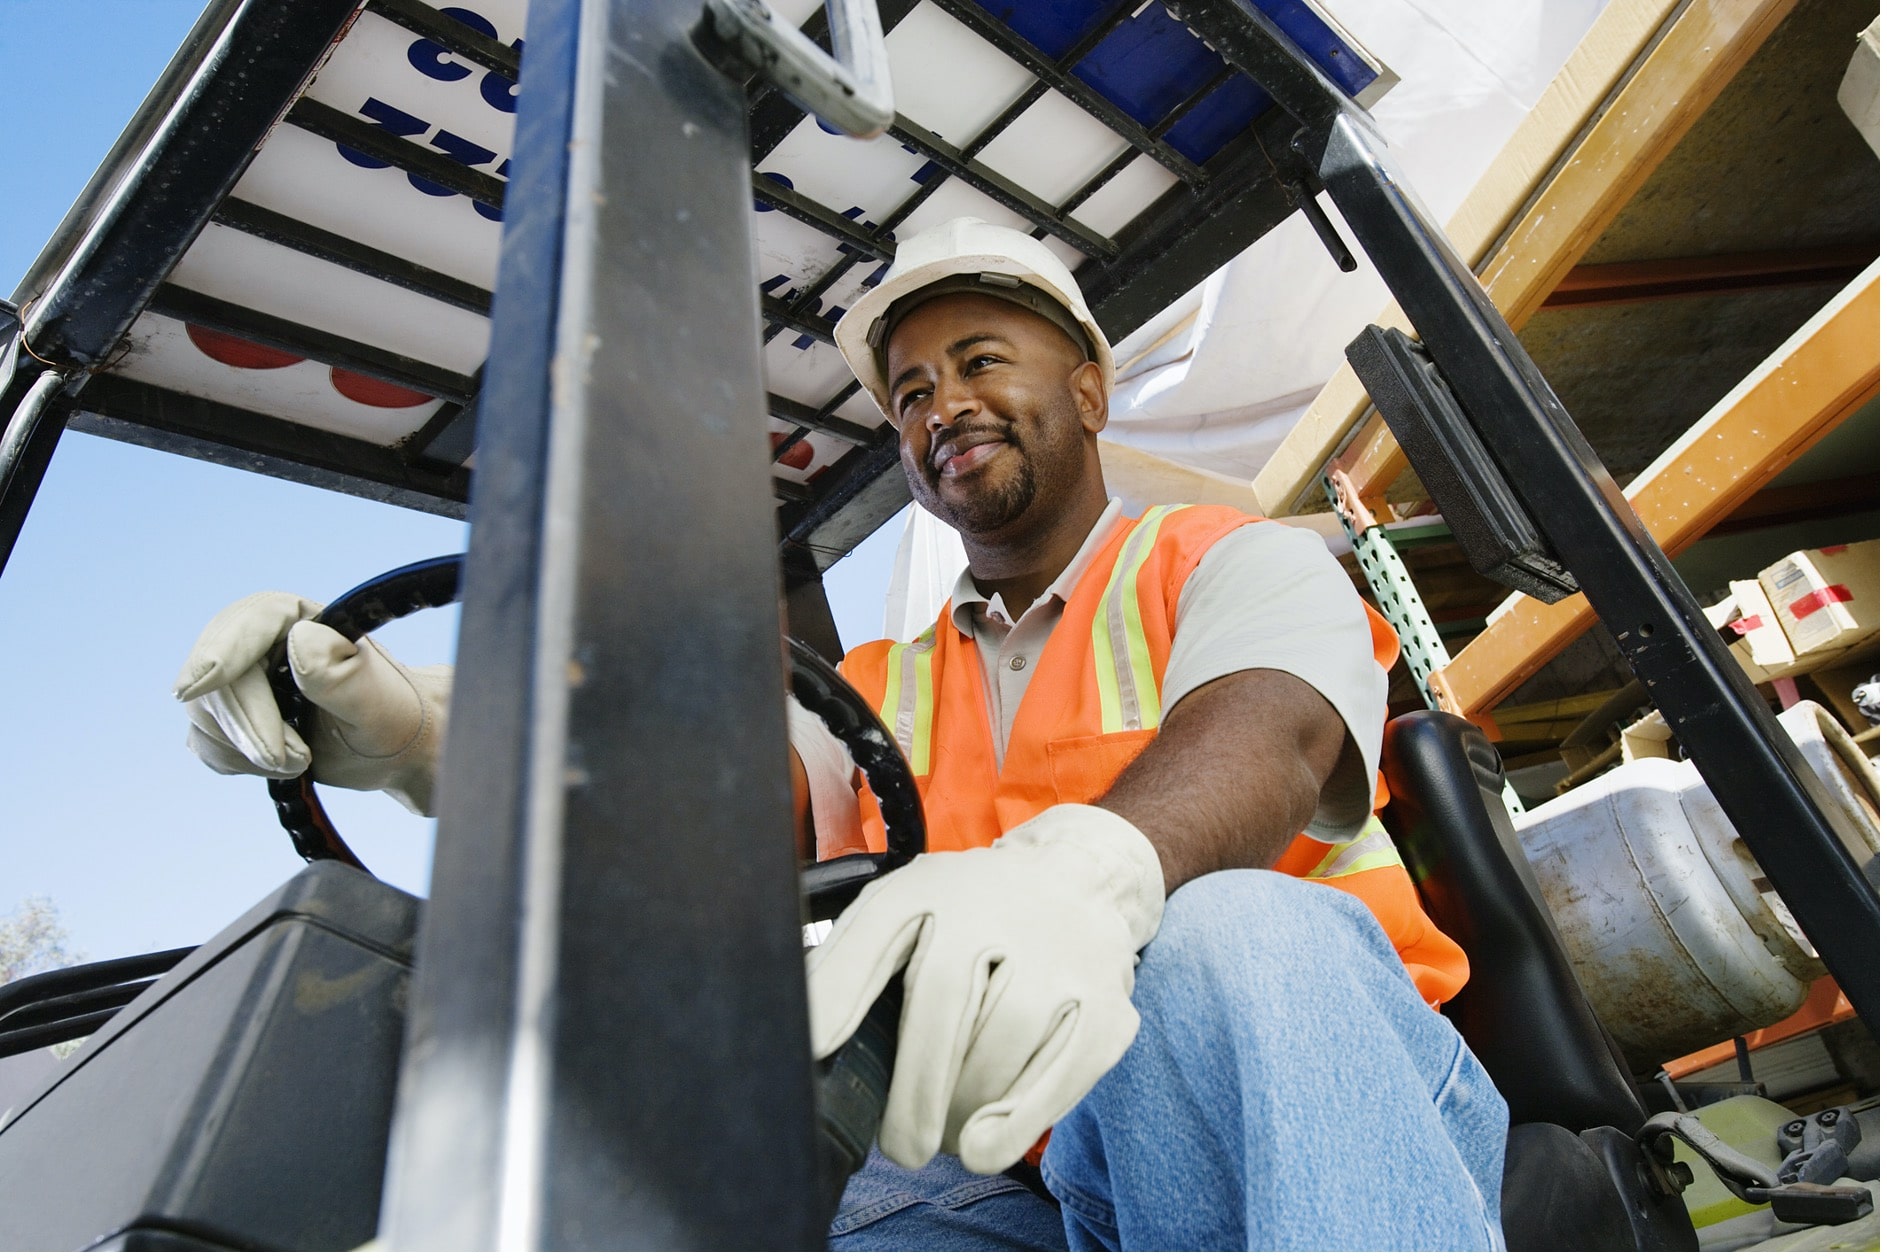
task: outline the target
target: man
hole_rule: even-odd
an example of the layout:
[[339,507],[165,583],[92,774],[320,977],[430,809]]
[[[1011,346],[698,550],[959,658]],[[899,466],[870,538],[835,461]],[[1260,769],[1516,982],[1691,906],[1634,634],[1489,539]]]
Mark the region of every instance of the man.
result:
[[[1097,451],[1113,375],[1112,355],[1068,271],[1045,246],[1020,233],[961,218],[903,242],[889,274],[839,324],[840,350],[896,426],[913,497],[962,533],[970,565],[935,627],[910,644],[874,643],[848,655],[844,671],[884,716],[921,782],[933,851],[866,890],[808,961],[814,1053],[835,1051],[892,976],[903,973],[905,1005],[880,1149],[850,1185],[832,1231],[835,1248],[1480,1248],[1496,1245],[1505,1106],[1451,1027],[1430,1010],[1466,978],[1460,952],[1429,924],[1371,811],[1386,684],[1367,612],[1315,537],[1217,508],[1156,508],[1135,522],[1106,497]],[[314,609],[282,594],[229,609],[205,631],[180,681],[200,755],[222,770],[285,773],[308,763],[249,674],[267,646],[286,632],[298,681],[330,718],[317,731],[316,772],[341,784],[391,787],[421,806],[443,721],[443,685],[299,621]],[[883,842],[875,808],[827,737],[800,712],[794,719],[794,780],[807,842],[826,856]]]

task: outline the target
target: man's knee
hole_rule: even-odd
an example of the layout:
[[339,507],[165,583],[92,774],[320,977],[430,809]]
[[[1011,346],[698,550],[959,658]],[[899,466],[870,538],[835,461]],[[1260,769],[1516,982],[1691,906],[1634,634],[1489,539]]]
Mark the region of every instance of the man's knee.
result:
[[1367,906],[1351,894],[1266,870],[1227,870],[1186,883],[1168,899],[1159,932],[1143,953],[1137,986],[1236,978],[1241,982],[1276,980],[1287,982],[1329,972],[1332,967],[1385,966],[1399,972],[1400,963]]

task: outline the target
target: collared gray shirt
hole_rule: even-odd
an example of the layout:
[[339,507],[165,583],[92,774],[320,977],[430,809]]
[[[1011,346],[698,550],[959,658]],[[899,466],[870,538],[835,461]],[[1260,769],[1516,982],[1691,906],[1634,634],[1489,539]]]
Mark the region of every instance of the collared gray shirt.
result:
[[[1241,526],[1210,547],[1181,590],[1171,654],[1161,687],[1162,721],[1190,692],[1218,678],[1249,669],[1272,669],[1295,675],[1323,696],[1344,720],[1350,739],[1306,832],[1327,843],[1352,839],[1370,814],[1387,692],[1387,677],[1374,662],[1366,613],[1349,579],[1315,533],[1266,521]],[[967,571],[960,576],[949,602],[952,624],[977,642],[999,767],[1037,661],[1065,610],[1066,601],[1122,513],[1118,499],[1111,501],[1070,563],[1031,606],[1014,616],[997,596],[982,595]],[[789,702],[793,744],[807,767],[816,831],[829,843],[856,842],[860,832],[854,771],[843,748],[810,713]]]

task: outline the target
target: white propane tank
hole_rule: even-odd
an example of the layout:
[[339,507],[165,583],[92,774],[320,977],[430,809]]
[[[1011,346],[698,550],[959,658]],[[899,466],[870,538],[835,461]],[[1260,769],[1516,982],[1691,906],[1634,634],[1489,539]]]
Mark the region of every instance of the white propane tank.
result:
[[[1662,759],[1633,760],[1515,819],[1518,836],[1596,1014],[1617,1039],[1634,1069],[1646,1069],[1786,1017],[1802,1005],[1809,982],[1826,969],[1690,762]],[[1781,715],[1782,725],[1838,801],[1862,859],[1879,849],[1878,780],[1871,765],[1831,716],[1814,704],[1802,702]]]

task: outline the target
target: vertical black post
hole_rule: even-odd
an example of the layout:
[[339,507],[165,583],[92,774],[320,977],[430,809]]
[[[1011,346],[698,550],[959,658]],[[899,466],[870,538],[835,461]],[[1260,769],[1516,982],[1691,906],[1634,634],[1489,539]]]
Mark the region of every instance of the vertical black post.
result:
[[0,389],[0,573],[5,569],[64,430],[71,403],[64,393],[66,382],[58,373],[47,369],[36,376],[24,371],[17,374],[11,387]]
[[815,1189],[812,1092],[787,781],[779,609],[751,243],[744,97],[689,42],[699,0],[534,0],[488,369],[438,844],[391,1151],[382,1236],[395,1248],[820,1248],[825,1237]]

